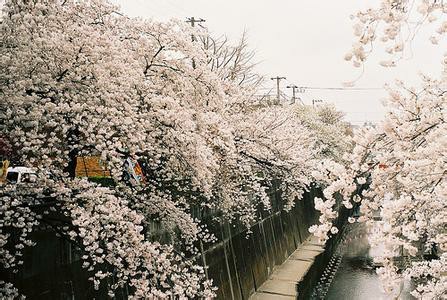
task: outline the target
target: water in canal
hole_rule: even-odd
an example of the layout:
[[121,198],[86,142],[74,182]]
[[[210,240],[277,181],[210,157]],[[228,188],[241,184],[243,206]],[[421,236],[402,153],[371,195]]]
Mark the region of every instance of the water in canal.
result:
[[320,280],[311,299],[346,300],[377,300],[400,299],[409,300],[415,299],[408,292],[408,286],[402,286],[399,296],[386,294],[383,290],[379,279],[372,261],[372,257],[378,249],[371,249],[368,242],[366,229],[363,224],[351,224],[348,232],[342,241],[335,254],[331,259]]

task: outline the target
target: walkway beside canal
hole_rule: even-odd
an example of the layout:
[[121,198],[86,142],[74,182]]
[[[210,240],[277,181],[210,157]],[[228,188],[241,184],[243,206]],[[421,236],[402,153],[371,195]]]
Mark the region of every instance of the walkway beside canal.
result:
[[265,282],[259,288],[250,298],[250,300],[274,300],[297,299],[298,295],[298,291],[297,287],[299,283],[304,281],[311,268],[314,263],[317,256],[324,252],[323,245],[319,244],[317,240],[314,236],[311,236],[291,254],[287,260],[281,265],[276,267],[269,279]]

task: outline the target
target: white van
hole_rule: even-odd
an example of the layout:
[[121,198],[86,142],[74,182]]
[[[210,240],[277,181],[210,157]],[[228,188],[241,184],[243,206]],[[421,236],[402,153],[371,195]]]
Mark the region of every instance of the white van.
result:
[[18,167],[9,167],[7,170],[6,181],[9,183],[13,184],[28,183],[32,183],[36,182],[37,178],[36,174],[32,169],[27,167],[20,166]]

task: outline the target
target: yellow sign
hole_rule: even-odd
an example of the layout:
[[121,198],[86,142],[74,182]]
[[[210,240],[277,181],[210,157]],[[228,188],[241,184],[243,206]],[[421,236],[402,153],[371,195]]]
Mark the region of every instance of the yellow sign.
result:
[[81,157],[77,157],[76,172],[76,177],[110,177],[110,173],[107,169],[106,165],[102,162],[99,156],[85,156]]

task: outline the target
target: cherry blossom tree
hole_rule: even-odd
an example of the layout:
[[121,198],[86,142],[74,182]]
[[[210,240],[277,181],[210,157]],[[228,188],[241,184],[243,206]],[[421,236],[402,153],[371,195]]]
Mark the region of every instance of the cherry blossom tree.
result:
[[[240,194],[240,188],[227,187],[223,181],[219,186],[224,187],[226,191],[235,191],[227,196],[222,195],[222,200],[227,197],[238,199],[242,202],[250,201],[247,209],[255,211],[257,202],[262,203],[265,209],[271,209],[267,190],[274,179],[280,180],[280,188],[284,201],[284,208],[291,208],[296,198],[301,198],[301,195],[311,181],[306,169],[312,165],[313,150],[308,147],[310,138],[309,133],[299,122],[295,113],[288,107],[275,106],[277,107],[259,107],[233,114],[234,121],[237,125],[235,135],[236,146],[239,156],[236,164],[232,166],[228,164],[226,166],[240,171],[228,170],[229,174],[237,174],[242,178],[233,182],[242,185],[247,194]],[[255,202],[246,195],[259,199]]]
[[[369,164],[377,167],[371,170],[371,185],[362,204],[362,209],[366,217],[370,217],[373,211],[379,209],[385,225],[371,239],[373,244],[384,243],[389,250],[380,260],[385,266],[378,271],[387,287],[391,288],[401,277],[393,260],[393,256],[399,248],[411,256],[422,258],[421,262],[414,261],[404,269],[403,276],[413,280],[416,285],[412,295],[425,299],[435,299],[443,297],[447,293],[446,232],[447,217],[446,212],[446,174],[445,145],[446,128],[445,119],[447,105],[445,93],[446,87],[446,70],[444,61],[444,70],[440,79],[434,79],[423,76],[421,89],[411,88],[398,81],[397,88],[389,88],[388,111],[384,121],[376,131],[372,130],[366,135],[369,139],[358,141],[359,147],[364,147],[364,152],[369,158]],[[445,19],[447,8],[442,1],[427,1],[382,1],[380,9],[357,13],[358,24],[354,27],[360,44],[373,44],[376,36],[387,45],[386,50],[390,56],[390,60],[381,62],[382,67],[395,66],[421,26],[428,23],[434,23],[437,29],[429,38],[433,45],[445,37],[447,23]],[[354,64],[362,60],[361,45],[354,53]],[[383,33],[377,32],[378,28],[383,28]],[[358,166],[362,167],[360,159]]]
[[205,49],[209,51],[208,64],[212,70],[217,72],[222,79],[232,81],[247,88],[255,89],[262,83],[264,78],[257,73],[254,69],[256,65],[253,61],[256,52],[249,50],[247,38],[247,32],[244,32],[238,43],[235,45],[231,45],[231,44],[226,36],[219,38],[214,38],[209,35],[201,36],[201,41]]
[[314,107],[297,105],[296,111],[300,123],[304,125],[312,134],[312,144],[311,148],[318,150],[318,154],[317,157],[321,159],[329,159],[340,162],[343,162],[343,155],[351,150],[352,146],[352,142],[350,125],[343,120],[344,114],[341,112],[336,110],[334,106],[325,104],[325,105]]
[[[167,297],[172,294],[181,297],[212,297],[211,282],[205,280],[202,268],[187,260],[171,246],[152,242],[145,238],[145,223],[156,219],[168,230],[180,229],[183,243],[189,248],[200,237],[206,240],[197,221],[188,213],[189,206],[198,201],[189,190],[198,190],[209,199],[219,158],[231,149],[231,135],[220,113],[226,98],[217,75],[210,71],[201,48],[190,40],[189,32],[177,23],[156,23],[123,17],[114,6],[102,1],[77,2],[73,1],[28,2],[8,1],[5,5],[1,24],[2,52],[1,90],[4,127],[1,131],[14,142],[22,162],[36,169],[39,175],[39,182],[34,186],[27,187],[3,186],[1,190],[2,209],[1,260],[3,268],[14,268],[22,265],[21,248],[33,244],[28,235],[38,226],[44,224],[60,234],[67,236],[85,253],[82,258],[96,288],[113,276],[114,283],[108,286],[110,295],[125,284],[130,286],[136,297]],[[105,188],[74,177],[76,157],[81,155],[99,155],[111,171],[115,187]],[[123,165],[129,156],[144,160],[148,169],[156,173],[145,186],[133,186],[123,178]],[[33,209],[39,206],[48,207],[69,218],[67,222],[49,222],[46,217]],[[192,58],[196,61],[196,69],[191,64]],[[188,197],[181,195],[186,190]]]
[[[373,246],[382,245],[385,249],[384,254],[375,259],[384,266],[377,270],[387,291],[398,290],[400,282],[404,279],[414,282],[413,296],[422,299],[443,299],[447,292],[447,243],[446,235],[447,213],[446,189],[447,162],[445,158],[446,144],[446,72],[444,59],[444,70],[439,80],[423,76],[420,88],[409,87],[397,80],[395,87],[387,86],[389,93],[386,105],[388,111],[382,123],[376,128],[364,129],[355,133],[356,146],[349,158],[350,164],[345,165],[323,162],[325,172],[317,171],[314,176],[327,184],[324,190],[325,199],[317,199],[316,206],[322,213],[321,224],[313,226],[309,229],[323,240],[339,230],[332,225],[337,215],[334,196],[339,193],[344,199],[343,205],[349,209],[357,202],[361,203],[361,216],[359,221],[368,221],[373,227],[371,220],[380,212],[382,226],[377,227],[370,239]],[[391,59],[380,63],[386,67],[395,66],[420,26],[428,22],[438,22],[438,31],[429,39],[435,44],[444,36],[446,7],[442,1],[394,1],[381,1],[381,7],[356,14],[355,36],[359,39],[345,59],[352,60],[355,66],[359,66],[366,60],[377,40],[386,44]],[[410,262],[403,266],[396,261],[398,255],[410,256]],[[368,189],[359,194],[357,186],[368,182]],[[350,218],[349,222],[355,222],[355,218]]]
[[[401,86],[401,90],[390,89],[390,95],[388,101],[388,112],[384,121],[376,128],[364,129],[356,133],[355,141],[356,145],[352,154],[346,157],[351,164],[342,164],[332,161],[322,161],[320,170],[314,171],[314,178],[325,186],[323,199],[316,199],[314,207],[321,212],[320,224],[311,227],[310,231],[324,241],[340,230],[332,225],[338,216],[336,195],[340,195],[344,198],[342,203],[348,210],[361,203],[361,216],[358,221],[366,221],[376,229],[370,239],[371,244],[386,249],[376,261],[384,266],[377,271],[383,280],[384,286],[389,292],[398,290],[402,279],[412,280],[415,284],[412,295],[424,299],[441,299],[447,290],[446,265],[447,252],[446,225],[446,175],[445,144],[446,130],[445,115],[446,111],[445,82],[425,78],[423,89],[419,91]],[[410,263],[404,266],[395,258],[401,255],[410,256]],[[382,226],[377,227],[377,222],[373,219],[379,212]],[[359,187],[368,182],[368,189],[359,194]],[[354,218],[350,217],[349,222],[355,222]],[[403,272],[398,271],[403,268]]]

